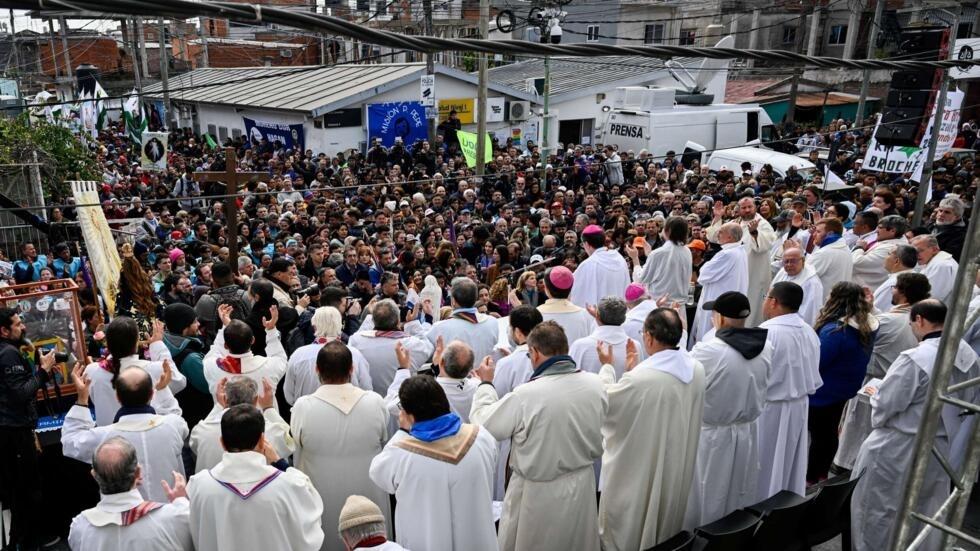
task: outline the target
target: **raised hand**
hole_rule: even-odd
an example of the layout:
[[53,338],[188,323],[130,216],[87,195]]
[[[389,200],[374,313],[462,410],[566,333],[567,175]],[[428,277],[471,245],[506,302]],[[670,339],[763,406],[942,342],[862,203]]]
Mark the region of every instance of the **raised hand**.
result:
[[639,362],[639,353],[635,341],[628,338],[626,346],[626,362],[625,371],[631,371]]
[[163,340],[165,326],[163,322],[155,318],[152,323],[152,331],[150,336],[149,343],[159,342]]
[[227,327],[232,321],[231,315],[233,311],[233,306],[229,304],[222,304],[218,306],[218,315],[223,327]]
[[155,387],[156,390],[162,390],[167,387],[170,383],[172,379],[172,367],[168,358],[163,361],[163,371],[161,376]]
[[173,487],[169,486],[166,480],[162,480],[161,484],[169,501],[172,502],[181,497],[187,498],[186,485],[186,479],[183,475],[175,471],[172,472],[175,482]]
[[495,370],[495,365],[493,359],[489,355],[484,357],[479,366],[473,371],[473,375],[483,382],[488,382],[492,383],[493,381]]
[[270,313],[268,318],[264,317],[262,319],[262,324],[266,331],[270,331],[275,329],[279,318],[278,311],[278,307],[274,305],[270,307]]
[[275,406],[275,388],[268,378],[262,378],[262,392],[258,398],[257,404],[260,410],[264,410],[269,409]]
[[228,381],[228,377],[222,377],[217,384],[215,394],[215,399],[218,404],[223,409],[227,408],[227,402],[225,392],[226,385]]
[[84,375],[84,366],[80,363],[77,362],[71,373],[71,377],[76,389],[77,395],[77,400],[83,404],[87,404],[89,398],[91,382],[90,378]]
[[399,368],[409,369],[411,365],[410,353],[407,348],[403,346],[402,342],[398,341],[395,346],[395,353]]
[[615,359],[611,345],[602,341],[597,341],[596,350],[600,364],[601,365],[611,365]]

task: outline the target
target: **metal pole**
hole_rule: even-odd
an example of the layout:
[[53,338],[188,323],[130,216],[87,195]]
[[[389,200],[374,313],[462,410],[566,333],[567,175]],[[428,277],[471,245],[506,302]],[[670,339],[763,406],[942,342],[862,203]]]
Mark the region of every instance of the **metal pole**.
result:
[[[885,0],[875,0],[875,10],[871,28],[868,38],[867,53],[866,57],[870,59],[873,57],[876,45],[876,40],[880,27],[881,18],[882,18]],[[870,70],[864,69],[861,90],[855,116],[855,126],[860,127],[864,118],[865,106],[870,84]]]
[[[962,468],[960,478],[961,496],[954,505],[953,511],[949,518],[949,525],[955,527],[961,527],[963,522],[976,477],[977,472],[980,467],[980,421],[974,421],[973,433],[968,445],[966,459]],[[941,549],[945,548],[946,533],[941,531],[943,540],[940,546]],[[963,326],[965,330],[973,324]]]
[[[949,85],[949,69],[942,69],[943,77],[941,83],[936,105],[936,111],[932,123],[932,129],[930,133],[928,148],[920,182],[918,182],[918,191],[912,224],[914,228],[921,225],[926,202],[927,192],[932,185],[932,178],[934,159],[936,152],[939,133],[944,115],[947,93]],[[958,27],[959,15],[958,12],[951,28],[951,34]]]
[[787,109],[786,115],[785,117],[786,123],[793,123],[795,120],[795,112],[798,95],[798,91],[801,69],[795,69],[792,77]]
[[20,98],[20,90],[21,80],[20,76],[22,72],[20,65],[20,58],[17,46],[14,11],[11,8],[9,11],[11,44],[12,54],[14,65],[14,69],[17,85],[17,97]]
[[[432,0],[423,0],[424,31],[426,36],[432,36],[433,32],[433,13]],[[431,117],[427,119],[428,127],[428,135],[430,142],[434,142],[437,132],[437,117]],[[429,75],[434,74],[434,52],[428,51],[426,54],[426,70]]]
[[808,43],[806,52],[808,56],[816,56],[817,54],[820,38],[820,23],[823,7],[818,5],[814,7],[811,15],[810,28],[810,32],[808,38]]
[[160,72],[163,98],[164,108],[164,115],[161,121],[165,129],[169,127],[172,116],[172,106],[170,101],[169,86],[169,56],[167,52],[165,36],[166,36],[166,20],[161,17],[159,23],[159,50]]
[[[479,53],[479,71],[477,109],[478,122],[477,131],[476,172],[477,176],[482,177],[485,169],[486,121],[487,79],[487,57],[485,53]],[[479,30],[481,38],[487,39],[489,23],[489,0],[480,0],[480,13]]]
[[[199,23],[201,27],[200,36],[202,51],[202,67],[206,68],[209,67],[208,37],[209,33],[207,25],[208,19],[201,17],[199,19]],[[322,56],[323,43],[321,37],[321,54]]]
[[542,190],[546,189],[547,184],[546,180],[547,176],[547,164],[550,157],[551,147],[549,132],[550,75],[550,56],[545,56],[544,62],[543,109],[541,143],[539,144],[541,169],[540,186]]
[[137,49],[137,40],[135,34],[136,30],[136,26],[134,22],[130,25],[127,24],[127,18],[121,19],[121,28],[123,33],[124,43],[128,43],[128,48],[131,54],[131,60],[133,68],[134,83],[142,103],[142,89],[141,74],[139,64]]
[[[60,72],[55,43],[55,33],[53,19],[48,18],[49,34],[49,44],[51,52],[51,57],[54,70],[54,75],[56,80],[60,76]],[[40,68],[43,72],[43,67]]]
[[848,20],[847,33],[844,46],[843,59],[853,59],[856,47],[857,37],[859,33],[859,28],[861,17],[861,13],[863,9],[863,0],[850,0],[849,5],[850,12]]
[[146,42],[145,37],[144,22],[142,17],[135,17],[136,24],[138,44],[142,73],[143,76],[148,78],[150,74],[147,54],[146,53]]
[[891,551],[903,551],[910,539],[913,519],[910,514],[918,501],[928,465],[932,458],[931,453],[941,419],[943,404],[939,397],[946,391],[960,342],[965,331],[964,323],[967,316],[967,305],[971,298],[976,276],[976,260],[980,238],[979,214],[976,203],[972,209],[966,241],[957,274],[949,311],[939,345],[939,350],[932,372],[928,397],[924,407],[919,428],[916,434],[914,455],[898,518],[899,524],[890,547]]
[[65,75],[70,78],[73,73],[71,65],[71,61],[69,51],[67,34],[68,36],[68,26],[65,17],[59,17],[59,23],[61,31],[61,37],[64,59],[66,70]]

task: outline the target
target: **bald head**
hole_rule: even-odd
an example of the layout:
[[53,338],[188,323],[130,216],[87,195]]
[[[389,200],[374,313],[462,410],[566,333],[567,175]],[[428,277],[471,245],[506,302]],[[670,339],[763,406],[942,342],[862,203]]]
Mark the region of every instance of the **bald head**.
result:
[[722,245],[740,242],[742,238],[742,228],[738,223],[730,222],[722,225],[717,234],[717,241]]
[[97,448],[92,460],[92,474],[98,485],[101,493],[105,495],[116,494],[127,492],[134,488],[138,482],[139,470],[136,451],[132,444],[120,436],[116,436],[107,439]]
[[784,251],[782,261],[784,269],[789,276],[796,276],[802,271],[805,264],[804,255],[802,250],[798,248],[790,248]]
[[130,367],[121,371],[118,376],[115,383],[115,388],[118,400],[123,407],[142,407],[148,405],[153,395],[153,382],[148,372],[139,367]]
[[468,376],[473,369],[474,361],[474,354],[472,348],[461,340],[454,340],[447,345],[442,356],[443,366],[446,376],[458,379],[462,379]]

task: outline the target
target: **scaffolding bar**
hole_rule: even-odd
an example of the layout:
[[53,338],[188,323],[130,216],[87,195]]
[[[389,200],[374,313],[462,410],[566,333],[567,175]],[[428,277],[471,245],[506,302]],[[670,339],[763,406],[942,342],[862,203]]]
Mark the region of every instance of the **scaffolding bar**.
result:
[[[961,493],[958,489],[954,489],[938,510],[932,517],[935,521],[941,518],[947,513],[947,509],[958,499]],[[923,544],[930,533],[930,531],[934,529],[931,525],[926,525],[915,538],[909,546],[907,551],[912,551],[918,548],[919,545]]]
[[[958,391],[980,384],[980,376],[951,386],[947,390],[947,394],[952,394]],[[973,324],[966,326],[969,327]],[[980,309],[977,310],[980,312]]]
[[934,445],[931,450],[934,457],[957,488],[961,487],[960,486],[958,478],[958,474],[944,455],[940,452],[938,448]]
[[926,516],[912,511],[911,516],[922,522],[923,522],[938,530],[948,533],[962,540],[970,543],[975,546],[980,546],[980,540],[958,529],[945,525]]
[[958,407],[964,409],[971,411],[975,413],[980,413],[980,406],[955,398],[946,395],[942,395],[938,398],[944,402]]

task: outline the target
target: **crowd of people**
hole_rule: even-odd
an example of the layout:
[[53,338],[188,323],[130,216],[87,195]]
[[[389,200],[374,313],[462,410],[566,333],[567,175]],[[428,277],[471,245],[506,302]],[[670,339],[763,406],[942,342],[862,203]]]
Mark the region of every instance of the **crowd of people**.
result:
[[[127,224],[118,294],[108,301],[93,290],[91,268],[71,237],[78,208],[67,199],[49,215],[54,240],[49,252],[25,242],[12,260],[16,284],[71,278],[79,284],[88,356],[72,370],[78,398],[66,415],[61,437],[63,455],[90,464],[102,499],[74,517],[67,542],[74,551],[144,547],[155,550],[551,549],[642,550],[788,490],[801,495],[832,477],[858,478],[851,510],[854,549],[883,550],[893,533],[958,268],[980,171],[971,158],[948,155],[938,162],[924,226],[910,224],[918,190],[907,174],[868,173],[860,167],[871,131],[838,120],[820,131],[799,127],[788,138],[819,167],[777,176],[770,167],[748,164],[712,173],[696,160],[569,143],[544,159],[535,144],[498,143],[482,178],[466,167],[450,124],[432,141],[329,154],[289,150],[278,142],[232,140],[240,169],[265,173],[239,194],[225,194],[223,184],[195,181],[194,172],[226,170],[224,154],[186,129],[170,132],[167,172],[142,171],[122,126],[103,133],[92,148],[102,173],[101,201],[110,225]],[[19,311],[0,308],[0,494],[13,510],[11,537],[16,549],[52,548],[58,535],[46,533],[34,435],[36,390],[48,383],[54,355],[41,356],[36,369],[17,351],[25,330]],[[935,444],[955,465],[961,462],[974,419],[948,404]],[[980,375],[980,327],[971,327],[955,358],[954,383]],[[950,494],[950,479],[933,459],[917,510],[931,516]],[[853,186],[825,193],[825,168]],[[238,219],[225,219],[224,201],[236,201]],[[972,386],[956,393],[961,400],[979,403]],[[972,123],[965,123],[962,139],[975,140]],[[970,309],[980,308],[979,280]],[[226,241],[233,223],[238,247]]]

